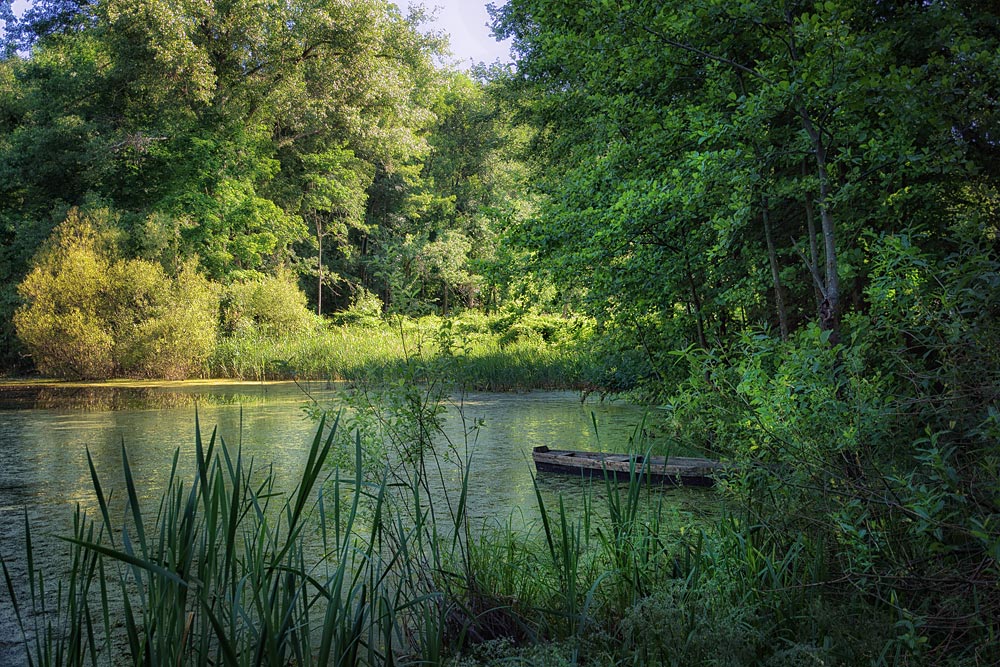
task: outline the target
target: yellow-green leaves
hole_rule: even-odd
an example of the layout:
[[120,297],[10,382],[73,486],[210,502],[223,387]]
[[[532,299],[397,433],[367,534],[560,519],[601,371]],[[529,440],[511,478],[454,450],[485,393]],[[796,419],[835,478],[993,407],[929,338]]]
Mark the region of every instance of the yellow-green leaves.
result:
[[114,241],[100,231],[108,223],[106,210],[83,214],[74,208],[38,255],[33,269],[18,288],[25,303],[14,315],[15,329],[41,372],[62,377],[106,378],[120,375],[165,378],[183,378],[199,372],[216,344],[218,296],[214,287],[198,273],[193,263],[184,264],[175,278],[168,277],[160,265],[142,260],[122,260],[117,256]]

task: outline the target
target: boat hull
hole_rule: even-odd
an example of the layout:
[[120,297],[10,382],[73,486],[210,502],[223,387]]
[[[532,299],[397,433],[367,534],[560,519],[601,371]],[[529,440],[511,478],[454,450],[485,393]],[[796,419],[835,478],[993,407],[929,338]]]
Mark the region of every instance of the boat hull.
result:
[[533,448],[532,456],[536,469],[540,472],[574,475],[586,478],[613,479],[619,481],[629,481],[633,476],[648,484],[696,486],[711,486],[727,466],[722,463],[708,459],[683,457],[645,457],[641,455],[597,453],[568,450],[551,450],[546,445]]

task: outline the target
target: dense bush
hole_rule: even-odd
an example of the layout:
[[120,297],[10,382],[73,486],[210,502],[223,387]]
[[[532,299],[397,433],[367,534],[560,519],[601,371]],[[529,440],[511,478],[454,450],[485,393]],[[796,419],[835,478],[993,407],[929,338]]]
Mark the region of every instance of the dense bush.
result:
[[116,356],[125,374],[153,378],[183,379],[202,372],[217,342],[217,328],[215,324],[218,311],[217,287],[198,272],[192,264],[184,265],[177,276],[171,279],[164,275],[159,265],[135,260],[123,265],[122,290],[133,296],[130,277],[143,270],[156,277],[159,287],[154,294],[162,298],[143,304],[136,304],[136,314],[145,311],[146,316],[133,323],[131,327],[120,330],[119,338],[124,349]]
[[305,295],[298,286],[294,276],[286,271],[273,275],[258,275],[246,280],[234,282],[226,287],[222,299],[222,330],[225,335],[240,335],[255,334],[270,338],[299,334],[316,326],[318,319],[307,307]]
[[840,344],[830,345],[829,333],[810,326],[784,342],[766,334],[748,335],[728,354],[691,353],[691,377],[672,402],[678,430],[702,447],[742,462],[743,473],[729,482],[744,510],[747,529],[779,551],[796,535],[801,548],[797,557],[818,565],[803,569],[794,586],[846,586],[897,618],[898,646],[908,659],[938,663],[947,659],[981,664],[997,657],[985,648],[1000,627],[1000,598],[995,589],[1000,570],[1000,485],[996,474],[1000,461],[1000,327],[997,322],[1000,260],[991,244],[956,235],[950,241],[953,251],[944,255],[927,253],[911,235],[888,235],[870,239],[871,279],[864,294],[871,308],[846,318]]
[[18,289],[24,302],[13,318],[18,335],[42,373],[64,377],[97,379],[123,375],[180,379],[200,371],[216,343],[217,299],[213,286],[190,265],[183,266],[176,277],[167,276],[160,265],[142,260],[123,261],[116,256],[115,240],[106,232],[110,215],[107,211],[83,213],[73,210],[38,254],[32,270]]
[[77,211],[72,211],[67,218],[55,231],[48,245],[39,252],[32,270],[19,287],[19,293],[26,303],[15,313],[14,322],[19,337],[31,353],[39,370],[47,374],[75,377],[103,377],[112,374],[114,368],[113,351],[114,342],[100,312],[100,296],[107,286],[110,264],[95,225],[100,219],[81,217]]
[[348,309],[330,316],[330,323],[337,325],[358,325],[376,327],[380,324],[384,308],[384,304],[378,296],[364,287],[358,287],[353,296]]

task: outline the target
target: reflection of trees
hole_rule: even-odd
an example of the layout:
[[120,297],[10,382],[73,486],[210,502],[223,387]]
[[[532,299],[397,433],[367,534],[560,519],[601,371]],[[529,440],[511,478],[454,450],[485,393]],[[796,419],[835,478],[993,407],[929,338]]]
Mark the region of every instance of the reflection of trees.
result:
[[180,407],[193,404],[196,396],[174,392],[157,392],[150,388],[113,389],[109,388],[85,387],[83,388],[43,388],[38,391],[33,407],[40,409],[65,409],[95,411],[113,411],[154,407]]
[[222,394],[212,392],[166,391],[156,387],[91,387],[69,386],[18,386],[0,388],[0,409],[40,409],[81,410],[89,412],[178,408],[199,405],[203,406],[226,405],[247,405],[262,402],[262,397],[242,393]]

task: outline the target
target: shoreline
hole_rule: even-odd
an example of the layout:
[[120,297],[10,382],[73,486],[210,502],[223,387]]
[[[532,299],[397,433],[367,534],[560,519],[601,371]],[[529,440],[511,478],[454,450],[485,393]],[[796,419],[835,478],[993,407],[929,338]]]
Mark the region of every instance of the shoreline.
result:
[[242,385],[263,386],[309,382],[328,382],[332,384],[347,382],[344,380],[325,380],[307,379],[298,381],[289,379],[273,380],[257,380],[226,378],[207,378],[178,380],[156,379],[139,380],[125,379],[97,380],[66,380],[54,378],[2,378],[0,382],[0,390],[26,388],[54,388],[77,389],[96,388],[119,389],[165,388],[211,386],[238,386]]

